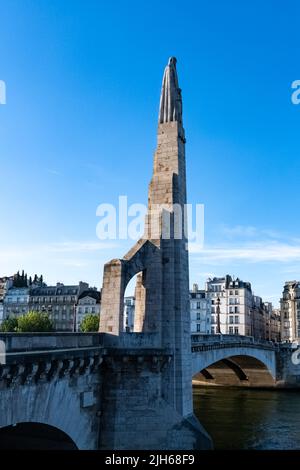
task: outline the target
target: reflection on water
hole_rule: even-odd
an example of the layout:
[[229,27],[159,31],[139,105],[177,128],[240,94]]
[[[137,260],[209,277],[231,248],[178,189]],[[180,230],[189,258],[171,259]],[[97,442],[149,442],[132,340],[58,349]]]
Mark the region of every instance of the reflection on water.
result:
[[220,387],[194,387],[194,407],[195,413],[204,427],[212,438],[215,449],[300,449],[300,392],[295,391],[261,390],[232,389]]

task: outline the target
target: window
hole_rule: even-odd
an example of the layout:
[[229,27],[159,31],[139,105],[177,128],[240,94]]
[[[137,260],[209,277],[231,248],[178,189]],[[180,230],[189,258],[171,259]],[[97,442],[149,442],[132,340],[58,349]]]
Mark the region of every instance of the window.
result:
[[197,332],[200,332],[201,330],[201,324],[198,323],[197,326]]
[[233,334],[233,327],[229,327],[229,334]]
[[88,307],[85,307],[85,313],[88,313],[89,311]]
[[231,289],[229,294],[232,295],[233,295],[233,291]]
[[239,313],[239,307],[235,307],[234,309],[234,313]]
[[201,307],[200,302],[197,302],[197,309],[200,309]]
[[239,334],[239,328],[238,327],[234,327],[234,334]]
[[197,320],[200,320],[200,312],[197,312]]
[[237,324],[239,323],[239,316],[237,315],[235,315],[234,319],[234,323]]
[[235,290],[235,295],[239,295],[239,291],[237,290]]
[[211,327],[211,334],[215,334],[215,328],[213,327]]
[[234,313],[233,308],[231,305],[229,308],[229,313]]
[[211,313],[215,313],[215,308],[213,307],[211,307]]
[[94,315],[95,311],[95,307],[92,307],[92,312]]
[[233,316],[229,316],[229,323],[232,324],[233,324]]

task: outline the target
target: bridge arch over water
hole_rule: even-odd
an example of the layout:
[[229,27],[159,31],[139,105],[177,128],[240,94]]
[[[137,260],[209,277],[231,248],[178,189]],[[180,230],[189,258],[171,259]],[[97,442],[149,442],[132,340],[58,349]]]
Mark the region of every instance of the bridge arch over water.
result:
[[276,378],[276,359],[275,350],[272,345],[257,343],[250,339],[244,339],[228,338],[224,341],[220,340],[214,342],[213,336],[210,341],[206,343],[204,342],[197,344],[194,340],[192,348],[192,375],[195,380],[204,382],[228,385],[261,386],[274,386]]

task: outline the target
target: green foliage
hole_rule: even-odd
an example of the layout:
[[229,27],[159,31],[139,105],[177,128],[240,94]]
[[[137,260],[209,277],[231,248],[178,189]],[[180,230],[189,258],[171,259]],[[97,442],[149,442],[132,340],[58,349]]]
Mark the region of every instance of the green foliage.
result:
[[99,315],[91,314],[89,314],[85,316],[80,324],[80,330],[83,332],[98,332],[99,326]]
[[18,327],[18,322],[17,318],[8,318],[4,320],[0,326],[0,331],[3,332],[13,332],[17,331]]
[[17,331],[22,332],[49,332],[53,330],[53,326],[52,322],[49,318],[48,314],[40,312],[31,311],[24,315],[18,317],[18,326]]
[[26,274],[23,269],[21,275],[19,271],[14,275],[13,283],[13,287],[25,287],[32,286],[33,283],[37,286],[44,286],[46,285],[44,282],[42,274],[38,277],[35,273],[34,280],[33,282],[31,275],[28,280],[28,278],[27,272]]
[[3,332],[49,332],[53,330],[53,326],[51,321],[46,313],[32,311],[18,317],[13,317],[5,319],[0,326],[0,331]]

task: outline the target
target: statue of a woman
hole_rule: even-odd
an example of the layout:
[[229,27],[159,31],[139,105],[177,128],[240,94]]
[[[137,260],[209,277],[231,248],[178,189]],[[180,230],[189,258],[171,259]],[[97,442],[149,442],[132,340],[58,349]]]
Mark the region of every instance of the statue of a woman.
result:
[[159,123],[164,123],[173,121],[182,122],[182,105],[181,90],[178,85],[178,80],[176,68],[176,63],[177,61],[175,57],[171,57],[165,69],[163,78],[160,102],[159,119]]

